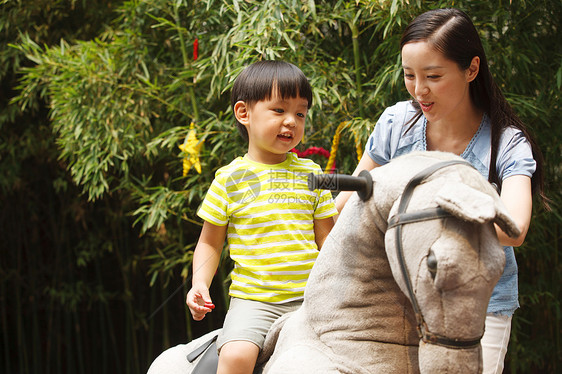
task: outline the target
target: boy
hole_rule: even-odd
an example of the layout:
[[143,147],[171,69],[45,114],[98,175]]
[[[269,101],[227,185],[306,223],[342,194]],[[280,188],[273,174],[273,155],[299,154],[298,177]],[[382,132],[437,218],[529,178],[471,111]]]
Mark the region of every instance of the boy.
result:
[[248,152],[217,171],[215,178],[198,214],[205,222],[194,253],[192,286],[186,301],[195,320],[200,320],[214,308],[209,293],[209,287],[218,265],[225,237],[235,266],[231,276],[232,282],[229,293],[231,301],[222,332],[217,341],[219,353],[218,373],[252,373],[259,353],[271,324],[281,315],[297,309],[302,303],[306,281],[319,250],[334,223],[333,216],[337,214],[329,191],[308,191],[306,175],[311,172],[321,173],[320,167],[310,160],[297,158],[290,150],[300,143],[304,133],[306,114],[312,103],[312,92],[309,82],[300,69],[289,63],[278,61],[260,61],[249,66],[238,76],[233,86],[231,102],[239,131],[248,142]]

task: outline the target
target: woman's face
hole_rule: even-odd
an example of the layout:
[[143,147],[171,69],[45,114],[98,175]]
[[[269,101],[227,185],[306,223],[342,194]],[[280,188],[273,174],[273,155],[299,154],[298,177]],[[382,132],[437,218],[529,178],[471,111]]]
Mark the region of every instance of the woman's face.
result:
[[404,74],[405,86],[412,97],[418,102],[428,121],[433,122],[452,120],[467,115],[468,111],[474,110],[469,95],[469,83],[477,76],[479,64],[479,58],[475,56],[470,67],[465,70],[461,70],[457,63],[447,58],[430,44],[425,41],[406,43],[402,49],[402,63]]

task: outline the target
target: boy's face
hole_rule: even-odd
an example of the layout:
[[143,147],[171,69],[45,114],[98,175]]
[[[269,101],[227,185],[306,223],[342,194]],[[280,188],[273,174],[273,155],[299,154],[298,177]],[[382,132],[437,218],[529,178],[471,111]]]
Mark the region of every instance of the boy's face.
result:
[[286,153],[300,143],[304,134],[305,120],[308,109],[308,101],[301,97],[282,99],[275,94],[268,100],[259,101],[249,107],[245,102],[239,101],[235,106],[235,114],[238,120],[247,128],[249,140],[248,154],[254,160],[261,163],[274,164],[283,162],[286,158]]

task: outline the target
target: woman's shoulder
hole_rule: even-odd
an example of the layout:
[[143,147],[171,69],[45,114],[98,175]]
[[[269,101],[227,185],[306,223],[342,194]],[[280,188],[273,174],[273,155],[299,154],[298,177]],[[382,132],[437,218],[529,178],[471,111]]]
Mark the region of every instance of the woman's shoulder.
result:
[[417,110],[412,104],[411,99],[406,101],[401,101],[397,102],[393,105],[387,107],[383,113],[383,115],[385,114],[388,116],[396,117],[401,116],[412,117],[416,112],[417,114]]
[[[525,159],[530,165],[535,163],[531,144],[522,130],[514,127],[507,127],[501,132],[498,148],[498,157],[497,155],[498,162],[508,164],[515,164],[522,163]],[[534,171],[534,164],[533,166],[533,173]]]
[[502,130],[501,137],[501,138],[510,139],[517,137],[525,137],[523,131],[513,126],[508,126]]
[[[391,106],[386,108],[381,116],[377,122],[377,125],[383,125],[383,127],[390,127],[389,131],[394,127],[401,129],[400,133],[405,130],[404,125],[407,124],[411,124],[413,119],[419,114],[419,111],[413,106],[411,101],[400,101]],[[422,122],[418,121],[423,117],[419,116],[414,125]]]
[[531,148],[530,144],[523,131],[515,127],[511,126],[504,129],[503,130],[500,136],[499,149],[502,150],[510,150],[514,148],[520,148],[522,147],[526,149]]
[[406,130],[413,128],[414,130],[408,132],[413,133],[417,133],[419,129],[418,128],[423,125],[423,115],[418,115],[421,113],[413,106],[411,101],[400,101],[389,107],[387,107],[377,122],[380,131],[393,133],[400,138],[405,134]]

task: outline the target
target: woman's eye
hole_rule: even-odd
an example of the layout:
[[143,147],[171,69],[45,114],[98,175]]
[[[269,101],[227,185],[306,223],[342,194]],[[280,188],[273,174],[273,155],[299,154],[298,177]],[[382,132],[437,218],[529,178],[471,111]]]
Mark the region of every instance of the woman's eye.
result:
[[440,77],[439,75],[431,75],[427,77],[430,79],[436,79]]
[[413,79],[414,77],[414,75],[412,74],[404,74],[404,77],[407,79]]

